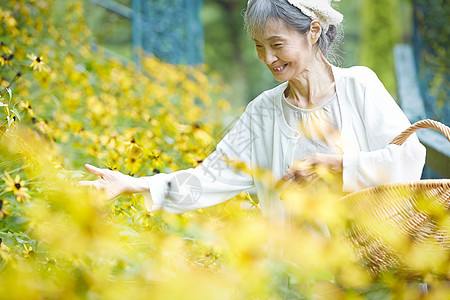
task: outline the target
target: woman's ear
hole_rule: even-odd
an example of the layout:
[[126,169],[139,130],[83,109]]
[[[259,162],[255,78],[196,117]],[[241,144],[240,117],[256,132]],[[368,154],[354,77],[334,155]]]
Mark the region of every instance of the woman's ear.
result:
[[320,37],[322,32],[322,28],[319,20],[315,19],[311,22],[310,29],[310,30],[308,34],[310,38],[311,44],[311,45],[315,45]]

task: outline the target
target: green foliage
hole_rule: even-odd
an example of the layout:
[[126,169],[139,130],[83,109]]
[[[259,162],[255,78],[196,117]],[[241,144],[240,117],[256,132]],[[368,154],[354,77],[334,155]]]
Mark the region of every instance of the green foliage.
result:
[[395,96],[396,92],[396,83],[394,70],[393,47],[399,40],[400,35],[399,12],[399,0],[364,0],[362,4],[360,20],[361,21],[360,42],[360,63],[373,69],[390,93]]
[[343,25],[344,29],[344,39],[341,45],[342,57],[342,67],[349,67],[361,64],[359,63],[359,51],[361,50],[359,46],[360,43],[359,38],[360,29],[359,10],[362,3],[359,1],[341,1],[336,9],[344,15]]
[[[132,21],[110,11],[105,8],[98,5],[89,0],[83,0],[84,8],[84,16],[89,29],[92,31],[91,41],[104,47],[130,60],[133,60],[132,31]],[[125,6],[131,7],[131,1],[126,0],[124,1],[115,1]]]
[[202,14],[202,18],[204,26],[205,50],[205,62],[214,71],[218,72],[232,88],[232,102],[236,105],[241,105],[249,102],[263,91],[269,89],[277,84],[267,67],[257,59],[256,52],[253,41],[248,37],[244,27],[242,15],[247,3],[246,1],[234,0],[214,1],[216,0],[204,0]]

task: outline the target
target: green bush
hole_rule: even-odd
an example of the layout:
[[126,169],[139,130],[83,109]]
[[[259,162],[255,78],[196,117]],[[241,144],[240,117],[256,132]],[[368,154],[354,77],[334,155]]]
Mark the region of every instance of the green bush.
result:
[[361,24],[360,37],[360,63],[373,69],[390,93],[395,97],[396,95],[396,82],[394,69],[393,48],[399,41],[400,35],[399,12],[398,0],[363,0],[360,19]]

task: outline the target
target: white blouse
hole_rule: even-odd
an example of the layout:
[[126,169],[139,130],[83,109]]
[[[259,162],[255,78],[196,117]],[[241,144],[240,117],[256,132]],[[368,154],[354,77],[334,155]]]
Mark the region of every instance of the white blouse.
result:
[[299,133],[294,153],[294,161],[299,160],[306,156],[316,153],[332,154],[336,154],[340,153],[339,149],[335,146],[339,137],[342,126],[342,121],[340,109],[336,92],[328,101],[317,107],[310,109],[306,109],[298,107],[289,102],[283,94],[282,103],[283,115],[288,126]]
[[[236,195],[243,190],[255,189],[259,199],[262,213],[267,216],[276,215],[283,211],[283,204],[267,183],[265,174],[269,171],[274,182],[280,179],[294,162],[295,147],[300,136],[299,132],[290,127],[283,116],[282,95],[287,86],[287,81],[272,89],[264,92],[250,103],[233,128],[218,144],[215,151],[208,156],[201,165],[191,169],[145,177],[149,186],[149,191],[143,194],[149,211],[163,209],[171,212],[180,213],[218,204]],[[352,191],[381,184],[410,181],[419,179],[425,162],[425,147],[421,145],[414,133],[402,146],[389,144],[397,135],[410,126],[410,122],[389,94],[374,72],[364,67],[340,68],[332,66],[342,123],[339,137],[335,145],[343,154],[343,190]],[[242,162],[248,169],[237,168],[235,164]]]

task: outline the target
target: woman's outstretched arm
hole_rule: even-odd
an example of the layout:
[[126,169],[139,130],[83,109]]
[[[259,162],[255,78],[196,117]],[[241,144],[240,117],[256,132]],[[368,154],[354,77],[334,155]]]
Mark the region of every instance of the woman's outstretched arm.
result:
[[146,177],[136,178],[114,171],[97,168],[86,164],[86,169],[91,173],[102,177],[94,181],[81,181],[81,185],[91,186],[106,192],[107,197],[111,199],[125,192],[134,193],[143,193],[147,210],[152,211],[162,209],[176,213],[180,213],[215,205],[230,199],[244,190],[250,189],[254,186],[253,177],[249,172],[235,167],[241,163],[247,166],[251,166],[251,150],[252,152],[250,125],[251,119],[247,109],[231,130],[218,144],[215,151],[206,158],[203,163],[195,168],[173,172],[168,174],[162,173]]
[[97,188],[99,190],[104,190],[108,199],[114,198],[124,193],[133,193],[146,192],[148,189],[148,185],[146,181],[142,178],[135,178],[117,171],[113,171],[108,169],[101,169],[86,163],[85,167],[88,172],[97,175],[101,177],[97,180],[91,181],[80,181],[78,185],[84,186],[88,186]]

